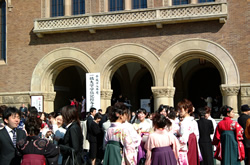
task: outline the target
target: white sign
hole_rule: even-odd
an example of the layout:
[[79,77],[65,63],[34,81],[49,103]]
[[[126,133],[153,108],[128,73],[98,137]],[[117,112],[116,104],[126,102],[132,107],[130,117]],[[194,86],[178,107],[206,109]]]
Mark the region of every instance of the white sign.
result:
[[100,73],[86,73],[86,111],[89,112],[90,108],[95,107],[97,110],[100,109]]
[[150,112],[150,99],[141,99],[140,102],[141,103],[140,107],[143,108],[148,112]]
[[33,106],[37,108],[38,112],[43,112],[43,96],[31,96],[31,106]]

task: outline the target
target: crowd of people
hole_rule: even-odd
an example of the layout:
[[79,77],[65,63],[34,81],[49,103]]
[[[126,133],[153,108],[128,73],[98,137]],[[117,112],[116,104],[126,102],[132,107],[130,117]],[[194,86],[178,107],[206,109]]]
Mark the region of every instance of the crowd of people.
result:
[[33,165],[57,164],[70,165],[95,164],[112,165],[124,164],[138,165],[161,165],[211,165],[215,164],[215,159],[220,160],[222,165],[235,165],[239,164],[244,160],[246,164],[250,164],[249,160],[250,136],[250,107],[247,105],[241,105],[241,113],[237,123],[234,119],[234,112],[232,107],[225,105],[221,107],[220,112],[225,117],[217,124],[211,116],[211,108],[207,106],[198,109],[199,115],[198,119],[194,115],[195,109],[191,101],[184,99],[179,102],[175,108],[167,105],[160,105],[158,109],[153,113],[149,113],[145,109],[141,108],[135,112],[131,112],[128,106],[122,102],[117,102],[112,106],[107,107],[105,114],[93,107],[89,109],[88,115],[84,116],[84,120],[80,121],[85,110],[79,113],[76,103],[65,106],[58,112],[52,112],[48,114],[39,111],[34,107],[26,108],[24,104],[18,109],[14,107],[0,106],[0,122],[2,123],[0,133],[0,165]]

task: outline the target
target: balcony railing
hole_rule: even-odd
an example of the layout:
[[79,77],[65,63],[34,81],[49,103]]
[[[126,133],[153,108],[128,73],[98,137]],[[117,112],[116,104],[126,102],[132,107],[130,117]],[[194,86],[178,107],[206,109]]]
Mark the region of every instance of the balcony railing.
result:
[[118,28],[138,26],[142,26],[155,25],[159,28],[161,28],[163,24],[168,24],[184,22],[206,21],[211,20],[219,20],[220,23],[225,23],[227,18],[227,2],[215,2],[213,3],[204,3],[184,5],[152,9],[146,9],[125,11],[90,14],[71,16],[58,17],[37,19],[34,22],[34,27],[33,32],[37,34],[38,37],[42,37],[43,34],[56,33],[61,33],[77,31],[84,31],[88,30],[92,33],[96,33],[96,29],[105,29]]

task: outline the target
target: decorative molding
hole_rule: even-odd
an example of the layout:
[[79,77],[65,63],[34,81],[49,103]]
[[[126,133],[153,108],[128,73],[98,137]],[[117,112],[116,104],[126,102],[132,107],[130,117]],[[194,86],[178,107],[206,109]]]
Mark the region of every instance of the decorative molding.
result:
[[222,84],[220,87],[222,95],[225,96],[237,96],[240,89],[240,86],[238,85],[226,85]]
[[173,87],[151,87],[151,89],[153,93],[155,98],[165,97],[169,97],[170,98],[174,97],[175,92],[175,88]]
[[241,84],[241,88],[240,93],[242,97],[250,97],[250,84]]
[[108,100],[110,100],[112,98],[113,90],[109,90],[108,89],[104,90],[101,90],[101,99]]
[[7,1],[8,5],[7,3],[8,11],[10,11],[11,12],[13,7],[11,3],[11,0],[9,0]]
[[[33,32],[39,35],[37,36],[42,38],[42,34],[57,33],[62,33],[76,31],[87,31],[94,32],[88,29],[106,29],[127,27],[142,26],[166,24],[176,23],[191,22],[201,21],[218,20],[218,22],[225,23],[228,15],[227,8],[227,3],[219,3],[215,2],[213,3],[203,3],[183,5],[173,6],[169,6],[161,8],[153,8],[149,6],[147,9],[133,10],[128,10],[113,12],[108,12],[95,14],[91,14],[68,16],[36,19],[34,22],[34,27]],[[102,6],[104,2],[100,0],[101,4],[100,8],[104,8]],[[153,3],[151,0],[147,0],[149,1]]]
[[56,92],[52,92],[48,93],[44,93],[42,94],[44,97],[44,101],[54,101],[56,94]]

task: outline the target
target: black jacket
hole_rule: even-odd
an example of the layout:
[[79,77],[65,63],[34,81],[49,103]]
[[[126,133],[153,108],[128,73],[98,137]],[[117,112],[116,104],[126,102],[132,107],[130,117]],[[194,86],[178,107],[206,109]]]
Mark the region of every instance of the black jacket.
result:
[[[2,128],[4,129],[0,130],[0,165],[19,165],[21,161],[21,156],[17,156],[19,155],[17,149],[15,148],[11,139],[8,132],[7,132],[6,128]],[[16,135],[17,137],[16,141],[18,142],[20,140],[25,138],[26,137],[26,133],[23,130],[17,129]]]
[[80,165],[82,163],[83,149],[83,135],[81,129],[81,127],[76,123],[78,122],[74,122],[68,127],[63,139],[60,139],[59,142],[60,150],[63,156],[63,164],[64,164],[68,156],[71,156],[71,150],[67,149],[69,148],[73,149],[77,157],[77,159]]
[[[244,130],[245,132],[246,124],[247,119],[249,119],[250,117],[249,115],[242,113],[238,119],[238,122]],[[243,141],[245,149],[246,148],[250,148],[250,140],[246,138],[245,133],[243,135],[244,140]]]

